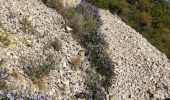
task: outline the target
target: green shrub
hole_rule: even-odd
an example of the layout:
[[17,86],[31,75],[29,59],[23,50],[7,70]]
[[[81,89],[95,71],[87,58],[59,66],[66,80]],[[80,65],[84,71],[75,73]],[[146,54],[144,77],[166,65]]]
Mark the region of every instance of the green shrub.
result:
[[32,81],[36,83],[38,80],[39,79],[40,79],[47,75],[53,70],[55,69],[56,65],[56,64],[55,60],[52,55],[50,55],[43,61],[30,61],[29,65],[25,68],[23,69],[25,74],[27,74],[30,78]]
[[85,24],[86,33],[88,31],[89,32],[95,30],[95,29],[97,26],[96,22],[92,16],[89,16],[87,19],[86,23]]
[[84,30],[84,23],[83,16],[82,15],[77,13],[74,9],[70,9],[70,11],[69,9],[66,15],[65,14],[66,21],[66,25],[71,27],[73,29],[74,33],[76,33],[78,35],[83,34]]

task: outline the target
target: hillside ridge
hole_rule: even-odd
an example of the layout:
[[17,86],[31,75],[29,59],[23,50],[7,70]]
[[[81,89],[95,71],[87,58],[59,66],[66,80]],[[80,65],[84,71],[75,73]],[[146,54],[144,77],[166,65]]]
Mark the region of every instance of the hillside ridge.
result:
[[[0,0],[0,90],[7,92],[2,96],[5,96],[8,91],[14,90],[18,91],[18,95],[23,94],[28,95],[32,97],[40,95],[45,95],[50,98],[55,98],[58,100],[68,99],[69,100],[89,99],[116,100],[133,100],[137,99],[142,100],[153,100],[158,99],[162,100],[170,97],[170,64],[165,54],[159,51],[137,32],[129,26],[127,25],[116,15],[111,14],[108,10],[100,9],[86,2],[78,0],[73,0],[65,1],[59,0],[63,6],[61,7],[68,8],[66,7],[74,8],[82,6],[88,9],[92,9],[93,14],[90,15],[95,16],[98,28],[96,28],[98,33],[94,39],[98,39],[98,35],[107,45],[103,47],[102,42],[98,48],[98,45],[89,44],[97,49],[102,45],[101,51],[105,54],[99,56],[107,59],[98,59],[103,61],[112,65],[103,67],[102,72],[93,66],[97,63],[91,61],[98,61],[89,57],[98,56],[90,49],[86,48],[80,40],[75,37],[74,28],[68,25],[67,24],[67,19],[58,12],[55,7],[58,0],[5,0]],[[54,3],[52,8],[50,3]],[[106,73],[114,74],[110,76]],[[85,41],[89,43],[93,42]],[[104,86],[105,84],[110,86]]]

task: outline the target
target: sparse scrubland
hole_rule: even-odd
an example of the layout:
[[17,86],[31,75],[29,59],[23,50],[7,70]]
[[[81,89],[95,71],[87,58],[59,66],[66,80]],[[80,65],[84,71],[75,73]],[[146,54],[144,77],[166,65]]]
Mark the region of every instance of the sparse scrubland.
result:
[[[170,94],[169,89],[170,85],[169,70],[169,63],[167,57],[153,46],[144,38],[142,36],[144,36],[153,44],[169,57],[170,48],[169,47],[170,43],[169,36],[170,29],[169,18],[169,5],[162,0],[81,0],[77,4],[78,0],[25,0],[21,1],[15,0],[2,1],[2,5],[0,5],[0,32],[0,99],[33,99],[54,99],[61,100],[65,99],[70,100],[84,99],[89,100],[110,100],[119,99],[123,100],[132,99],[139,99],[143,100],[160,99],[162,100],[167,99]],[[142,34],[137,33],[133,28],[134,28]],[[130,26],[126,25],[122,20],[129,24]]]

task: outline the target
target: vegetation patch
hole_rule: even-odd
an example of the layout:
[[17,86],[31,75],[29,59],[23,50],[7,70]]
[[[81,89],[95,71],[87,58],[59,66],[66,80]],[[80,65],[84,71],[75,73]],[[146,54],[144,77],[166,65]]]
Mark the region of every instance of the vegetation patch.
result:
[[60,39],[56,38],[54,39],[49,39],[47,44],[45,44],[44,49],[46,50],[51,47],[55,50],[58,51],[62,48],[62,43],[58,40]]
[[[99,99],[100,100],[105,98],[107,91],[111,85],[112,83],[113,77],[115,76],[114,71],[114,65],[112,61],[106,53],[107,45],[107,41],[106,43],[102,35],[101,35],[96,29],[89,34],[85,36],[84,35],[84,40],[82,41],[84,45],[87,50],[87,54],[88,54],[90,58],[89,59],[93,68],[95,69],[97,74],[95,79],[94,77],[93,79],[92,77],[88,79],[87,84],[88,88],[89,86],[89,91],[91,91],[93,95],[91,97],[92,99],[97,100]],[[100,79],[98,78],[100,75],[101,77]]]
[[33,25],[32,26],[31,20],[30,20],[28,15],[26,16],[24,16],[20,22],[22,26],[21,29],[25,34],[30,34],[28,33],[34,34],[38,33],[37,32]]
[[53,70],[56,68],[56,62],[54,58],[53,59],[53,55],[49,55],[45,60],[41,61],[30,61],[29,65],[25,68],[24,67],[24,72],[27,76],[28,75],[29,78],[35,83],[40,79],[46,76]]
[[0,41],[4,46],[8,46],[11,42],[11,41],[9,37],[9,33],[4,31],[3,31],[2,35],[0,32]]
[[81,56],[77,55],[78,56],[73,57],[69,63],[71,63],[75,68],[76,69],[81,69],[82,71],[82,67],[81,63],[82,61],[81,60]]

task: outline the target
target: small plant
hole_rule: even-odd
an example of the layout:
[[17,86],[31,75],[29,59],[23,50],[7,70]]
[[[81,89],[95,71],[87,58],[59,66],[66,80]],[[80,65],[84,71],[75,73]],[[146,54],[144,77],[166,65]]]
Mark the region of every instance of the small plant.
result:
[[83,16],[80,14],[79,14],[73,10],[70,10],[66,16],[67,22],[66,20],[66,25],[70,26],[73,30],[75,34],[79,35],[83,33],[84,29],[84,23]]
[[77,56],[72,58],[70,62],[73,66],[75,66],[76,69],[82,69],[81,64],[81,56],[77,55]]
[[95,30],[96,26],[97,26],[96,22],[92,16],[89,16],[85,24],[85,27],[86,31],[90,31],[88,32]]
[[55,40],[51,42],[51,46],[55,49],[53,50],[59,51],[62,47],[62,45],[60,41],[59,41],[56,37]]
[[93,16],[96,15],[93,13],[96,13],[91,10],[94,8],[90,8],[86,7],[82,4],[79,4],[81,5],[77,6],[75,10],[77,11],[75,12],[77,12],[83,16],[84,24],[83,28],[84,26],[84,34],[85,32],[88,33],[95,30],[95,28],[98,28],[96,27],[100,25],[97,25],[96,20],[97,19]]
[[87,78],[86,83],[88,87],[88,89],[91,95],[91,98],[94,100],[103,100],[105,98],[105,94],[103,88],[102,90],[101,77],[97,74],[91,74],[93,75],[89,75],[91,76]]
[[[91,33],[84,35],[82,42],[82,43],[87,50],[88,52],[89,57],[89,61],[90,61],[92,66],[95,70],[97,75],[96,78],[90,78],[90,80],[87,80],[87,84],[88,90],[92,94],[91,98],[95,100],[102,100],[106,97],[105,93],[111,85],[112,84],[112,80],[115,74],[114,73],[114,65],[112,61],[109,57],[110,56],[106,53],[105,49],[107,49],[108,45],[108,43],[104,40],[104,36],[97,31],[97,28],[93,28],[95,29],[89,32]],[[97,76],[101,76],[101,79],[97,78]]]
[[31,79],[32,81],[36,83],[37,80],[42,78],[47,75],[52,71],[50,70],[54,70],[56,66],[56,63],[52,55],[50,55],[43,61],[38,61],[34,62],[36,61],[31,61],[28,67],[26,68],[24,68],[24,73],[28,75]]
[[30,19],[29,21],[29,16],[28,15],[24,17],[23,18],[20,23],[22,24],[21,30],[23,30],[23,32],[27,33],[25,34],[31,33],[32,34],[36,34],[37,32],[34,27],[31,23]]
[[2,42],[4,46],[8,46],[11,42],[11,40],[9,38],[9,34],[7,32],[1,35],[0,36],[0,42]]
[[44,45],[44,49],[47,50],[49,48],[53,47],[54,50],[59,51],[62,47],[62,43],[58,40],[60,39],[55,38],[54,40],[50,39],[49,39],[47,44]]
[[19,77],[19,75],[16,69],[13,69],[11,74],[10,75],[15,78],[18,79]]

